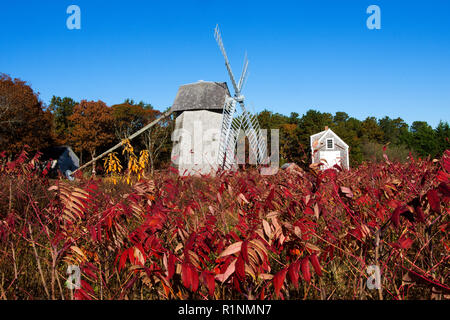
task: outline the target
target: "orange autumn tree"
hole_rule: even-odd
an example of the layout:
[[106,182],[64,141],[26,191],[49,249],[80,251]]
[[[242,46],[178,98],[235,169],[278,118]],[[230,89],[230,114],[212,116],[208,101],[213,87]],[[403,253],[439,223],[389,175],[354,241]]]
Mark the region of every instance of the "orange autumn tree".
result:
[[[162,114],[159,110],[154,109],[152,105],[142,102],[136,104],[133,100],[127,99],[122,103],[111,106],[114,118],[114,131],[117,139],[121,140],[125,139],[135,132],[154,120]],[[143,133],[140,137],[138,148],[140,147],[146,149],[151,172],[154,171],[155,162],[161,163],[170,159],[170,150],[172,144],[170,138],[170,134],[173,130],[171,126],[173,121],[169,118],[166,118]],[[128,152],[125,155],[126,164],[130,160]]]
[[[84,150],[88,151],[92,159],[96,156],[98,150],[110,143],[113,142],[114,138],[113,126],[114,120],[111,109],[103,101],[90,101],[82,100],[79,104],[75,106],[73,113],[68,119],[74,123],[70,136],[70,141],[76,150],[81,152]],[[92,170],[95,175],[95,162],[94,160]]]
[[11,155],[22,151],[27,144],[33,152],[42,149],[51,145],[53,140],[52,131],[52,115],[48,110],[44,110],[43,103],[39,100],[38,96],[26,82],[19,79],[12,79],[10,76],[0,73],[0,152],[5,151]]
[[133,104],[132,105],[133,101],[129,102],[127,101],[121,104],[112,105],[111,107],[114,120],[114,132],[117,139],[120,140],[126,139],[128,137],[133,133],[140,129],[146,124],[148,116],[148,111],[140,105]]

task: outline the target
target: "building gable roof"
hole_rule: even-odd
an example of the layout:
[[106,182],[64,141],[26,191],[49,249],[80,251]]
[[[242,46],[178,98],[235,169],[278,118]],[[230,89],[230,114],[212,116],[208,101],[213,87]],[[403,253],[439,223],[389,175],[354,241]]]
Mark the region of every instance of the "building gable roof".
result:
[[230,93],[226,82],[214,82],[200,81],[195,83],[180,86],[174,102],[171,108],[172,111],[201,110],[223,110],[225,99],[230,96]]
[[319,143],[323,140],[326,135],[327,137],[327,133],[330,133],[338,140],[347,148],[349,148],[348,144],[345,143],[335,132],[330,129],[328,129],[313,135],[310,137],[311,147],[312,148],[314,137],[319,137],[318,142]]

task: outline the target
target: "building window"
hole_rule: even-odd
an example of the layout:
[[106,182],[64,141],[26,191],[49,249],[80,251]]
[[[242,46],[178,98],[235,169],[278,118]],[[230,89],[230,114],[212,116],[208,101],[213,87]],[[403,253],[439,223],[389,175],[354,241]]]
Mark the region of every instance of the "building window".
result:
[[327,149],[333,149],[334,147],[334,143],[333,139],[327,139]]

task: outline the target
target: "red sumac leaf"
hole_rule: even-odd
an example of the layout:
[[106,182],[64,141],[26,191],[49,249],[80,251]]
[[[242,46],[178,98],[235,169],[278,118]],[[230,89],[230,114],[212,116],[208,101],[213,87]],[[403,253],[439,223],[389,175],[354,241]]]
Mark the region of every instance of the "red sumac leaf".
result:
[[432,210],[437,213],[440,213],[440,202],[437,190],[429,190],[427,194],[428,201]]
[[240,287],[240,282],[238,278],[239,277],[234,276],[236,277],[233,277],[233,284],[235,289],[240,293],[242,293],[242,291]]
[[311,279],[311,275],[310,270],[309,261],[308,257],[306,257],[302,259],[301,264],[301,269],[303,276],[305,280],[305,281],[309,283]]
[[[445,197],[450,197],[450,187],[447,183],[441,182],[438,187],[439,192]],[[450,175],[449,176],[450,178]]]
[[288,273],[290,279],[296,289],[298,289],[299,279],[300,260],[299,260],[295,262],[294,262],[289,266]]
[[97,241],[97,235],[95,226],[91,226],[89,229],[91,235],[92,241],[95,241],[93,242]]
[[279,296],[280,290],[284,282],[288,269],[286,268],[284,268],[276,273],[273,278],[272,280],[274,288],[275,296]]
[[292,194],[287,188],[283,188],[283,192],[285,197],[288,198],[292,198]]
[[400,248],[405,249],[409,249],[411,246],[413,242],[412,238],[402,237],[398,240],[398,244]]
[[229,234],[236,242],[242,241],[241,240],[237,234],[233,231],[230,231]]
[[168,265],[168,279],[171,279],[173,276],[175,272],[175,266],[176,256],[171,253],[169,254]]
[[312,254],[309,258],[313,267],[315,271],[318,275],[318,276],[322,276],[322,272],[320,264],[318,258],[316,254]]
[[191,278],[192,280],[191,274],[191,270],[188,264],[187,263],[183,263],[182,266],[182,281],[184,286],[189,289],[191,288],[191,282],[192,284]]
[[352,229],[347,232],[354,237],[359,240],[361,240],[362,236],[362,234],[360,228],[358,227],[359,228]]
[[270,208],[273,208],[273,204],[272,206],[271,202],[273,199],[275,194],[275,190],[276,189],[272,188],[267,198],[266,197],[265,205]]
[[236,261],[235,270],[237,277],[241,280],[245,278],[245,262],[241,255],[240,254]]
[[243,258],[246,263],[249,263],[248,250],[248,241],[244,241],[242,244],[241,249],[241,254]]
[[128,249],[128,255],[130,262],[130,263],[135,264],[136,264],[135,261],[136,260],[134,254],[134,247],[132,247]]
[[214,296],[215,284],[215,280],[214,276],[211,272],[205,271],[203,271],[202,276],[204,282],[208,290],[209,295],[212,297]]
[[376,211],[377,218],[378,217],[380,220],[384,220],[385,210],[384,208],[380,208],[380,209]]
[[80,283],[81,283],[81,287],[84,289],[88,292],[92,293],[94,292],[90,284],[87,282],[83,280],[81,280]]
[[75,290],[74,296],[75,300],[92,300],[92,298],[82,289],[77,289],[79,290]]
[[119,271],[123,268],[126,262],[127,256],[128,258],[128,253],[129,249],[126,249],[122,254],[119,261]]
[[447,173],[443,171],[439,171],[437,175],[437,180],[443,183],[447,183],[450,179],[450,174]]
[[450,173],[450,150],[446,150],[443,157],[443,166],[446,171]]
[[417,213],[417,218],[419,222],[425,222],[425,216],[423,211],[421,207],[419,206],[418,205],[415,209],[416,215]]
[[395,209],[401,205],[401,202],[397,200],[393,199],[391,199],[391,200],[387,202],[387,206],[393,209]]
[[408,211],[408,208],[404,205],[400,205],[395,209],[393,215],[392,213],[391,220],[392,222],[396,228],[400,226],[400,215]]
[[83,273],[89,277],[95,279],[97,279],[97,275],[93,272],[91,268],[87,267],[83,268]]
[[193,292],[196,292],[198,289],[199,281],[199,277],[197,271],[194,266],[190,265],[189,268],[190,268],[191,284],[191,288]]

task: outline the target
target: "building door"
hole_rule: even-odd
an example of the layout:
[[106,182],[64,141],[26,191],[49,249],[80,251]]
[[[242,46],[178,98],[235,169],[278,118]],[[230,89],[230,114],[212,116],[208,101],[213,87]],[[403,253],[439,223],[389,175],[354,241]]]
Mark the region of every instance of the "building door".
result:
[[337,164],[342,167],[341,160],[340,151],[321,151],[320,154],[320,160],[323,164],[322,168],[323,170],[331,168],[336,164]]

